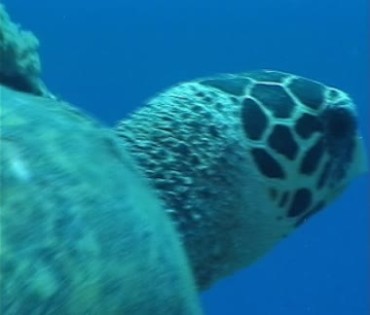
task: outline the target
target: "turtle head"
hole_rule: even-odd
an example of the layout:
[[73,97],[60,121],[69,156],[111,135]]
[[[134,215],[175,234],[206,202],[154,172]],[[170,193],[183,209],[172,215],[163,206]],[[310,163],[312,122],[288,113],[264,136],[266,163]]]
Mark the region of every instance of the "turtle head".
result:
[[358,133],[354,103],[344,92],[295,75],[274,71],[263,70],[249,73],[219,75],[178,84],[154,97],[142,108],[117,126],[117,133],[137,161],[139,166],[164,202],[165,208],[178,230],[189,258],[199,288],[204,289],[220,278],[252,263],[293,231],[310,216],[325,207],[339,195],[355,176],[363,171],[364,157],[362,141]]
[[264,176],[267,189],[276,206],[285,212],[285,216],[296,221],[296,226],[306,221],[308,217],[322,209],[340,195],[353,178],[366,171],[366,157],[363,142],[358,130],[357,117],[354,102],[345,92],[305,78],[273,71],[261,71],[247,75],[252,81],[248,96],[244,101],[241,118],[246,138],[252,158],[260,173]]

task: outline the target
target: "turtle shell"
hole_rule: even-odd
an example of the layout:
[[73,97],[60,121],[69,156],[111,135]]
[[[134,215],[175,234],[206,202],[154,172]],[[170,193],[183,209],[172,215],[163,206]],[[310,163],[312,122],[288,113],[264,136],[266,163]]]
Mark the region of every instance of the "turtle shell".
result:
[[17,92],[1,86],[1,190],[0,217],[1,223],[0,272],[2,287],[0,313],[4,315],[17,314],[104,314],[108,315],[119,314],[141,315],[150,314],[200,314],[192,279],[186,259],[170,221],[127,153],[117,142],[113,132],[66,104],[55,100]]

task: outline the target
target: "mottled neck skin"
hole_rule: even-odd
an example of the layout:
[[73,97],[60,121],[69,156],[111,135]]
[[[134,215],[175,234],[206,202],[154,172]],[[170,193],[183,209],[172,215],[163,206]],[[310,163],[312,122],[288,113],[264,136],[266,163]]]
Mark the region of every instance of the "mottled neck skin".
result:
[[[291,75],[268,71],[250,75],[245,74],[223,77],[214,80],[196,81],[180,84],[151,100],[147,105],[119,124],[117,132],[133,155],[141,168],[164,202],[166,212],[170,215],[179,232],[187,252],[199,289],[205,289],[221,278],[251,264],[308,218],[333,200],[353,176],[357,141],[351,102],[345,95],[340,100],[340,115],[331,115],[338,111],[329,98],[341,92],[335,90],[325,99],[328,89],[323,85]],[[333,139],[333,129],[338,121],[342,132]],[[286,91],[290,89],[291,95],[298,94],[301,98],[289,96]],[[338,149],[334,155],[332,150],[334,142]],[[315,188],[319,179],[321,187]]]
[[[247,174],[243,165],[248,165],[248,155],[242,153],[245,149],[235,133],[229,127],[227,122],[213,116],[210,109],[205,108],[200,97],[193,105],[191,100],[171,98],[162,104],[160,98],[155,105],[141,110],[120,125],[120,135],[136,158],[139,165],[165,202],[165,207],[179,231],[185,246],[198,284],[201,289],[208,287],[217,279],[229,273],[237,259],[239,248],[245,242],[240,239],[246,232],[244,207],[249,205],[245,194],[240,192],[240,187],[247,187],[248,178],[254,174]],[[187,119],[196,113],[197,119]],[[175,106],[178,102],[189,106]],[[156,111],[155,118],[152,111]]]

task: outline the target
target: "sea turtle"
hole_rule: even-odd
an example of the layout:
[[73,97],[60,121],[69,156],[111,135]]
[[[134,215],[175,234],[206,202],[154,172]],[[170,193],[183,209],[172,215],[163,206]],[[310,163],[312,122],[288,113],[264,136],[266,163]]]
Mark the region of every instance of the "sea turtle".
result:
[[[182,83],[158,95],[114,129],[106,127],[75,108],[55,98],[35,76],[30,80],[25,71],[12,71],[4,75],[0,66],[1,178],[0,222],[1,226],[0,268],[1,290],[0,313],[4,315],[69,314],[192,315],[201,314],[196,293],[228,274],[251,263],[317,211],[333,200],[361,169],[364,157],[352,101],[344,92],[298,76],[267,70],[234,75],[223,75]],[[7,46],[2,52],[13,51],[0,35],[0,48]],[[13,58],[25,57],[24,53],[12,54]],[[6,28],[0,23],[0,32]],[[12,36],[20,36],[14,30]]]

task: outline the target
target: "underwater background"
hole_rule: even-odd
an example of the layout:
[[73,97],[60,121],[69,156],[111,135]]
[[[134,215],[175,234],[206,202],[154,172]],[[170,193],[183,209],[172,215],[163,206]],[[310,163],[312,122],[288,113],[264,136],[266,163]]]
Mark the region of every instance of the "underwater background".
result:
[[[143,103],[148,98],[175,83],[217,73],[238,72],[264,68],[290,72],[318,80],[345,90],[353,97],[358,107],[360,124],[369,150],[369,55],[369,0],[363,0],[212,0],[140,0],[114,0],[96,1],[71,0],[57,1],[35,0],[5,0],[4,3],[13,20],[30,30],[40,39],[44,80],[52,91],[62,98],[83,109],[107,124],[112,125]],[[356,180],[338,200],[313,218],[252,266],[222,281],[200,297],[206,315],[232,314],[261,315],[328,315],[367,315],[370,309],[369,236],[369,174]]]

